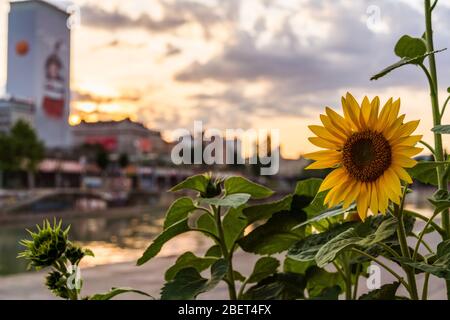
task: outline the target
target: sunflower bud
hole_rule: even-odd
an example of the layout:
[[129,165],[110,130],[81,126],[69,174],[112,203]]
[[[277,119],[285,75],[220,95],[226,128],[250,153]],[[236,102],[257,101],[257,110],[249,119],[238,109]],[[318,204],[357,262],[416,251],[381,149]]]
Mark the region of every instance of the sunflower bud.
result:
[[66,258],[74,265],[78,264],[85,255],[85,253],[82,248],[74,245],[70,243],[65,253]]
[[50,272],[46,278],[46,282],[45,283],[49,290],[55,295],[64,299],[68,299],[69,297],[68,290],[66,284],[67,279],[65,278],[63,274],[58,271],[52,271],[54,272]]
[[38,232],[36,233],[29,231],[30,235],[32,236],[32,240],[22,240],[21,244],[26,247],[26,250],[20,253],[19,257],[24,258],[30,261],[30,266],[39,269],[50,266],[63,256],[69,243],[67,238],[69,227],[65,231],[61,227],[61,222],[58,224],[54,223],[53,228],[48,221],[44,221],[42,228],[37,225]]
[[213,198],[220,195],[222,192],[222,187],[221,185],[223,181],[224,180],[219,178],[214,180],[213,180],[211,176],[208,176],[208,183],[206,188],[206,192],[202,193],[201,192],[201,197],[204,198]]

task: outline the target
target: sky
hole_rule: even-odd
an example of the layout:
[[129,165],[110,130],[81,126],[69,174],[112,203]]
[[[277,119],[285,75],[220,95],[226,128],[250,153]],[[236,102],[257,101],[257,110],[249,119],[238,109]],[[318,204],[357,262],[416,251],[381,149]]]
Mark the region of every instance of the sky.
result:
[[[382,102],[391,97],[400,97],[402,101],[401,111],[407,114],[407,120],[422,119],[418,131],[425,136],[425,140],[432,142],[431,128],[432,124],[428,87],[423,73],[415,65],[402,68],[377,81],[369,81],[371,75],[398,60],[392,50],[398,38],[404,34],[421,37],[424,27],[424,21],[421,0],[220,0],[74,0],[79,16],[72,30],[71,121],[75,125],[81,118],[90,121],[130,118],[162,132],[169,140],[174,129],[182,128],[193,129],[194,120],[202,120],[205,126],[222,130],[240,128],[280,129],[282,155],[291,159],[316,148],[306,140],[311,134],[306,126],[319,123],[319,116],[327,105],[340,111],[340,97],[349,91],[360,101],[365,96],[380,96]],[[441,0],[435,11],[435,48],[440,49],[450,46],[450,1]],[[7,0],[0,0],[0,89],[5,82]],[[445,98],[446,89],[450,84],[450,50],[437,55],[442,102]],[[445,116],[444,121],[450,121],[450,116]]]

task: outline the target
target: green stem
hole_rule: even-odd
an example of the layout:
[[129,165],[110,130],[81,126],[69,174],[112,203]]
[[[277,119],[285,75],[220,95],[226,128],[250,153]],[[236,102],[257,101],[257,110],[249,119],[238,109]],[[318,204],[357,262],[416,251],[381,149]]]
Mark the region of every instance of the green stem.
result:
[[375,262],[381,266],[387,271],[393,275],[408,291],[408,292],[412,292],[411,291],[409,284],[405,282],[405,280],[397,273],[385,264],[376,258],[369,254],[361,250],[354,248],[351,249],[351,250],[361,255],[365,256],[371,260]]
[[250,278],[249,276],[242,284],[239,291],[237,298],[239,300],[241,299],[247,284],[248,284],[248,282]]
[[[428,252],[432,254],[433,252],[432,248],[431,247],[427,242],[422,239],[420,240],[422,241],[420,241],[424,247],[428,250]],[[417,239],[418,240],[419,240],[419,236],[417,234],[413,233],[411,235]]]
[[236,291],[234,275],[234,271],[232,263],[233,252],[231,251],[229,252],[226,245],[224,232],[221,219],[220,211],[220,207],[212,206],[213,211],[215,219],[217,229],[219,237],[220,245],[224,259],[225,259],[228,265],[228,281],[227,281],[230,300],[237,300],[237,295]]
[[450,96],[448,96],[441,110],[440,117],[441,122],[442,120],[442,119],[444,115],[446,108],[450,100]]
[[[398,219],[397,233],[400,245],[402,256],[406,258],[411,259],[410,251],[408,246],[406,233],[403,218],[403,206],[405,198],[405,192],[402,198],[401,206],[396,205],[394,206],[397,219]],[[411,299],[415,300],[419,299],[416,280],[414,270],[410,267],[406,265],[402,265],[403,268],[407,276],[409,287],[410,285],[410,293]],[[405,186],[405,190],[407,189]]]
[[[438,89],[438,82],[435,55],[431,53],[428,57],[430,72],[433,81],[434,89],[431,93],[431,98],[433,113],[433,118],[434,126],[441,125],[441,116],[439,108]],[[425,15],[427,51],[430,52],[434,51],[432,20],[432,11],[437,3],[436,0],[432,6],[430,0],[425,0],[424,5]],[[441,134],[434,132],[435,146],[435,157],[436,161],[444,161],[444,153],[442,143],[442,138]],[[450,221],[449,210],[447,209],[442,214],[442,227],[445,232],[445,239],[450,238]],[[448,186],[444,175],[443,174],[444,166],[437,167],[438,183],[439,190],[447,190]],[[450,301],[450,280],[446,280],[447,292],[447,297]]]
[[388,252],[394,257],[399,258],[401,257],[397,252],[387,245],[385,243],[379,242],[378,245],[379,245]]
[[357,296],[359,281],[361,271],[362,267],[362,265],[361,264],[357,264],[356,276],[352,299],[355,300],[357,300]]
[[428,298],[428,288],[430,273],[426,273],[425,276],[424,280],[422,296],[422,300],[427,300]]
[[352,298],[352,288],[351,273],[349,261],[347,256],[344,256],[343,259],[343,271],[345,275],[345,296],[346,300],[351,300]]
[[[414,217],[424,221],[427,222],[429,221],[429,218],[422,215],[416,212],[408,210],[403,210],[404,214],[410,215]],[[443,229],[435,223],[431,221],[430,226],[432,227],[443,237],[445,237],[445,233]]]
[[418,142],[428,148],[433,155],[435,154],[435,151],[433,147],[424,141],[423,142],[422,140]]
[[439,212],[435,212],[432,217],[428,220],[423,229],[420,233],[413,253],[412,260],[415,261],[416,261],[417,256],[420,246],[420,245],[425,234],[427,229],[436,216],[440,213]]

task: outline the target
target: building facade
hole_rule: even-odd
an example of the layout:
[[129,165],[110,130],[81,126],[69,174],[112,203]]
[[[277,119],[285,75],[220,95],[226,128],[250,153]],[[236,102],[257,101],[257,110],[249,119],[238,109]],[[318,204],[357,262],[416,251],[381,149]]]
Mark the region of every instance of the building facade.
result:
[[21,101],[10,98],[4,98],[0,100],[0,133],[5,133],[9,132],[16,122],[20,120],[27,122],[31,127],[35,128],[35,108],[34,104],[28,101]]
[[8,23],[8,42],[7,81],[6,90],[9,95],[17,99],[30,100],[36,106],[35,125],[39,137],[48,148],[67,148],[71,145],[70,128],[68,122],[70,110],[70,31],[67,26],[67,20],[69,16],[65,11],[44,1],[32,0],[11,2]]
[[111,153],[122,154],[127,154],[134,159],[136,159],[151,155],[159,156],[168,153],[168,148],[167,144],[162,138],[160,133],[155,131],[150,130],[140,123],[134,122],[128,119],[120,121],[108,121],[91,123],[83,121],[77,126],[72,127],[72,135],[75,146],[101,144],[105,150]]

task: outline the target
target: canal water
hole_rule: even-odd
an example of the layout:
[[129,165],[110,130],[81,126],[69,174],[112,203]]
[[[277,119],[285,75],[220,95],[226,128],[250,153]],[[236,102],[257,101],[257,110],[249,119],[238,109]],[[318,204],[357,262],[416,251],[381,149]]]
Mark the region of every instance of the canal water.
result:
[[[92,250],[95,254],[95,258],[87,257],[83,260],[83,267],[132,261],[136,261],[151,242],[161,231],[166,208],[170,205],[170,201],[149,206],[146,210],[124,208],[119,214],[106,210],[100,214],[93,215],[89,213],[76,217],[63,218],[64,225],[71,225],[70,240]],[[11,225],[0,223],[0,276],[27,272],[27,262],[22,259],[17,259],[17,254],[24,249],[19,243],[21,239],[31,238],[25,229],[35,230],[35,223],[42,223],[34,217],[29,222]],[[158,256],[166,256],[178,255],[186,251],[193,251],[206,250],[211,244],[210,240],[196,233],[187,233],[167,242]],[[416,194],[418,198],[410,197],[411,203],[407,206],[429,215],[431,211],[425,200],[429,195],[422,191]],[[437,243],[438,239],[431,240]]]
[[[161,232],[165,212],[163,208],[150,209],[146,212],[130,209],[128,214],[117,216],[109,215],[107,210],[104,214],[91,217],[87,216],[66,219],[62,219],[65,226],[70,225],[70,240],[92,250],[95,254],[95,258],[85,257],[83,267],[132,261],[137,260],[152,240]],[[13,225],[0,225],[0,276],[10,275],[27,271],[27,262],[22,259],[17,259],[17,254],[24,249],[19,243],[21,239],[31,238],[25,228],[35,230],[35,225],[38,221],[28,223]],[[209,245],[209,240],[191,233],[165,244],[160,254],[162,256],[177,255],[188,250],[195,251]]]

